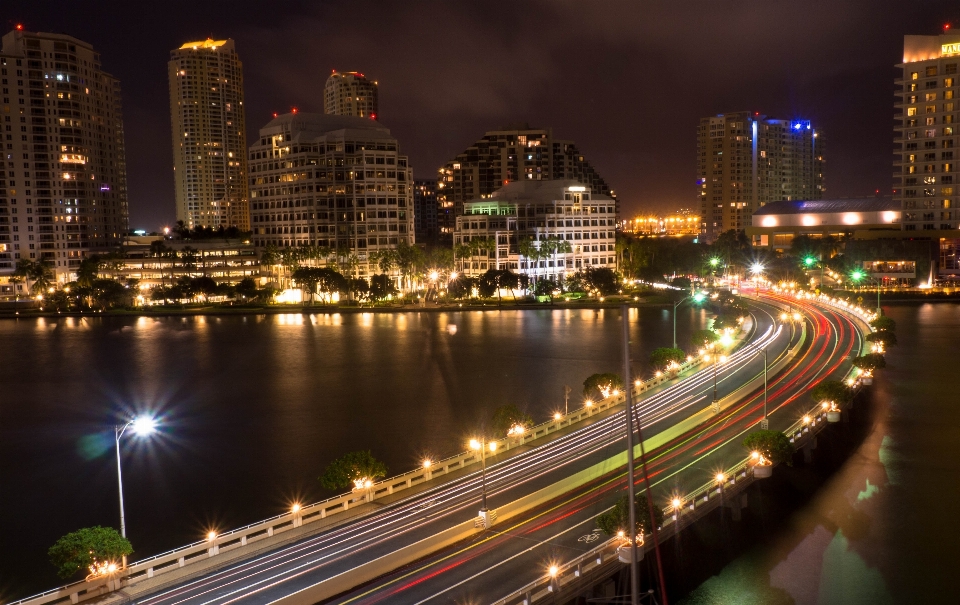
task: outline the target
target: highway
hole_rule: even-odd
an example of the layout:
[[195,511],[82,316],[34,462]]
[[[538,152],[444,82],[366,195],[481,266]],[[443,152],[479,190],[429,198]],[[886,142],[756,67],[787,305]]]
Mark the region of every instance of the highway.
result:
[[[606,539],[595,527],[595,517],[609,509],[625,490],[626,473],[620,470],[572,492],[523,517],[487,531],[472,540],[443,551],[335,599],[330,602],[346,604],[399,603],[492,603],[544,575],[549,566],[571,560]],[[716,472],[742,459],[746,453],[740,443],[745,433],[755,429],[763,416],[763,393],[761,387],[699,428],[695,428],[648,453],[650,479],[657,504],[663,507],[675,496],[708,481]],[[849,355],[859,354],[863,335],[853,321],[834,311],[789,299],[781,299],[801,308],[813,330],[811,345],[782,373],[768,384],[770,429],[784,430],[814,404],[805,395],[813,383],[826,378],[840,379],[849,367]],[[644,438],[657,431],[657,424],[645,427]],[[636,476],[638,491],[643,489],[642,476]]]
[[[292,594],[310,595],[311,588],[359,566],[476,516],[480,498],[479,468],[468,475],[388,505],[377,512],[306,539],[150,595],[138,597],[135,602],[147,605],[255,603],[271,603]],[[615,500],[624,483],[623,474],[605,477],[521,518],[500,523],[476,538],[339,598],[337,602],[388,602],[393,603],[491,601],[543,573],[545,560],[585,550],[595,516]],[[623,412],[585,426],[506,460],[488,459],[488,497],[491,508],[497,508],[623,451]],[[738,435],[762,416],[762,397],[753,396],[723,412],[704,427],[680,435],[651,454],[651,471],[659,489],[685,481],[702,483],[706,467],[731,454]],[[794,421],[791,412],[810,382],[838,371],[861,336],[848,320],[832,312],[817,312],[803,303],[814,330],[814,341],[783,377],[770,381],[771,429]],[[798,337],[798,330],[774,328],[777,310],[764,303],[753,304],[754,329],[751,344],[732,354],[719,373],[718,390],[721,397],[762,373],[763,355],[757,355],[757,347],[768,346],[771,366]],[[709,367],[643,400],[640,406],[645,440],[710,405],[713,392],[713,368]]]

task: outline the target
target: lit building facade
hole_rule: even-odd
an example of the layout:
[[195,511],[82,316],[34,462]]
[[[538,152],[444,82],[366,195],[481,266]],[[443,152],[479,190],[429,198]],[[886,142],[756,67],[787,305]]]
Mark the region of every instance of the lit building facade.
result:
[[830,236],[840,239],[849,238],[859,231],[882,231],[899,233],[901,216],[899,203],[889,198],[874,197],[824,200],[783,200],[769,203],[752,215],[752,226],[747,227],[746,232],[756,246],[773,248],[782,250],[790,248],[794,237],[802,235],[818,238]]
[[752,214],[767,203],[780,200],[818,200],[824,196],[824,136],[807,120],[780,120],[749,112],[735,112],[701,119],[698,129],[697,163],[698,191],[701,213],[701,232],[706,241],[712,241],[722,232],[732,229],[741,230],[750,225]]
[[396,248],[399,243],[414,244],[413,187],[412,171],[389,130],[376,121],[356,117],[319,114],[291,113],[279,116],[260,129],[260,138],[249,148],[252,237],[255,245],[295,246],[310,245],[332,248],[346,254],[356,254],[361,263],[366,263],[371,251]]
[[[587,187],[591,193],[616,199],[613,191],[590,164],[572,141],[555,139],[551,129],[532,128],[527,124],[518,124],[487,132],[481,139],[439,169],[438,184],[438,200],[441,210],[441,238],[449,242],[454,226],[453,217],[464,214],[464,202],[487,196],[507,184],[518,181],[538,181],[572,179]],[[443,211],[452,210],[452,215]]]
[[[101,269],[101,277],[113,279],[135,279],[139,281],[139,287],[144,290],[160,286],[169,286],[182,278],[210,277],[218,283],[236,284],[246,278],[254,278],[260,281],[260,271],[257,251],[251,243],[229,242],[180,241],[148,236],[129,236],[123,243],[124,256]],[[150,245],[157,241],[162,241],[166,249],[161,253],[156,253]]]
[[190,227],[237,227],[245,232],[250,229],[247,177],[245,119],[242,64],[237,56],[233,40],[210,40],[189,42],[171,52],[168,70],[175,180],[176,217]]
[[48,262],[60,282],[72,280],[81,261],[93,249],[119,246],[128,228],[128,209],[125,156],[119,81],[101,69],[100,56],[90,44],[64,34],[26,32],[19,27],[3,36],[0,54],[0,119],[2,123],[2,171],[0,175],[0,276],[11,274],[19,258]]
[[379,115],[378,104],[378,82],[369,80],[360,72],[339,72],[334,70],[327,80],[324,87],[324,113],[333,115],[350,116],[364,118],[377,119]]
[[436,181],[432,180],[418,179],[414,181],[413,203],[415,226],[415,237],[417,242],[433,244],[437,242],[439,210],[437,199]]
[[[616,269],[616,200],[606,195],[592,193],[588,187],[574,179],[547,181],[521,181],[509,183],[487,197],[475,199],[464,204],[464,213],[456,217],[456,230],[454,235],[455,267],[467,275],[479,275],[490,269],[509,269],[533,277],[557,280],[588,267]],[[538,258],[525,257],[520,243],[525,240],[532,240],[539,250],[550,250],[550,244],[563,240],[570,251],[553,250]],[[474,239],[491,243],[482,250],[478,245],[468,254],[466,249]]]
[[957,95],[960,90],[960,75],[957,68],[960,63],[960,34],[952,33],[936,36],[904,36],[903,63],[896,66],[902,71],[902,77],[896,80],[895,125],[894,141],[898,152],[894,167],[895,199],[900,203],[903,213],[902,223],[904,231],[956,230],[960,224],[960,195],[958,175],[957,152]]
[[647,216],[641,216],[625,220],[622,226],[623,231],[639,235],[662,236],[695,236],[700,234],[701,221],[699,216],[689,211],[682,210],[675,214],[660,216],[655,215]]

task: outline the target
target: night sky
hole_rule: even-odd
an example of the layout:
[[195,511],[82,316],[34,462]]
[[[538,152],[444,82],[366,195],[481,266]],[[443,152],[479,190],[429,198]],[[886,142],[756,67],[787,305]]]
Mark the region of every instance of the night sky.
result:
[[225,2],[187,1],[61,2],[3,0],[0,17],[4,33],[22,22],[28,31],[67,33],[92,44],[101,54],[103,67],[121,80],[127,154],[131,227],[155,230],[174,220],[172,158],[166,66],[170,50],[189,40],[232,37],[244,66],[248,140],[276,113],[291,109],[322,112],[322,87],[331,70],[360,71],[380,82],[380,118],[398,139],[418,178],[432,178],[441,165],[492,129],[517,120],[554,129],[555,136],[573,140],[621,198],[624,214],[694,207],[696,127],[701,116],[748,109],[775,117],[811,119],[827,136],[827,195],[856,196],[891,190],[894,64],[900,60],[903,34],[936,34],[947,21],[960,27],[960,4],[942,1],[843,0],[790,2],[751,1],[623,2]]

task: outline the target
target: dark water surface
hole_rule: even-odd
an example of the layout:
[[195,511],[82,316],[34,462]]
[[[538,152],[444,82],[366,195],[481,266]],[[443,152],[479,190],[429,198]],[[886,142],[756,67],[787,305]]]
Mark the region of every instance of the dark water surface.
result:
[[[534,310],[449,313],[274,315],[241,317],[69,318],[0,321],[0,601],[58,585],[45,551],[60,535],[88,525],[119,526],[112,424],[140,410],[158,412],[164,420],[163,433],[145,442],[124,438],[123,469],[128,534],[139,558],[200,539],[210,529],[228,530],[284,511],[296,500],[308,502],[326,497],[315,480],[326,463],[347,451],[370,448],[397,474],[416,466],[423,455],[438,457],[457,453],[498,404],[516,402],[540,422],[563,406],[563,384],[572,386],[571,404],[579,404],[583,379],[597,371],[621,371],[619,336],[622,318],[618,310]],[[645,360],[653,348],[671,345],[672,327],[669,309],[634,309],[633,359]],[[707,318],[704,311],[680,308],[677,337],[682,347]]]
[[769,520],[770,531],[760,545],[733,561],[682,601],[683,605],[745,605],[778,604],[862,605],[960,603],[960,454],[960,304],[942,303],[885,306],[885,312],[896,320],[899,345],[887,353],[888,367],[875,382],[872,411],[876,421],[857,448],[806,504],[786,520]]

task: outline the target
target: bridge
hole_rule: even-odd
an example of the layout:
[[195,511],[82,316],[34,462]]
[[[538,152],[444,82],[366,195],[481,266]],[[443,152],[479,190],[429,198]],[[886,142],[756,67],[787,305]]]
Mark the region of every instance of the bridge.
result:
[[[20,601],[18,605],[91,601],[141,603],[146,605],[256,603],[343,603],[464,601],[510,605],[541,600],[617,566],[617,542],[595,532],[595,517],[611,507],[626,487],[623,395],[618,395],[539,425],[487,457],[487,498],[497,520],[487,526],[477,520],[481,482],[478,455],[469,451],[378,483],[366,489],[321,502],[134,563],[120,573],[67,586]],[[814,383],[829,378],[857,379],[849,373],[849,357],[860,354],[869,313],[830,299],[769,292],[760,300],[751,302],[751,318],[742,342],[722,364],[691,359],[675,372],[633,384],[653,490],[665,510],[664,539],[722,503],[737,515],[740,490],[756,479],[739,441],[764,419],[764,349],[769,360],[767,407],[770,428],[784,431],[799,447],[809,447],[826,422],[824,411],[804,396]],[[801,323],[777,321],[788,306],[804,315]]]

